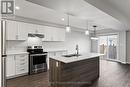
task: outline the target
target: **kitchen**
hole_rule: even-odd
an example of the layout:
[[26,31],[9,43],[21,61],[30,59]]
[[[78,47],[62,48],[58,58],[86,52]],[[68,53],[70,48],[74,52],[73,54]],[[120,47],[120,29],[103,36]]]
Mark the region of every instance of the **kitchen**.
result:
[[[68,85],[64,84],[57,83],[57,81],[62,83],[62,81],[69,82],[72,86],[77,87],[81,87],[81,85],[87,86],[92,84],[93,80],[97,79],[101,77],[99,69],[105,68],[103,66],[108,63],[115,63],[119,62],[125,64],[129,64],[129,59],[127,58],[129,49],[126,47],[130,41],[129,41],[128,37],[129,35],[129,31],[122,30],[127,27],[119,21],[113,17],[107,14],[90,4],[85,0],[77,1],[79,0],[73,1],[75,0],[67,1],[64,0],[60,1],[48,1],[48,2],[40,0],[37,1],[33,0],[15,0],[15,14],[10,16],[4,17],[3,14],[2,23],[2,28],[6,30],[5,32],[6,44],[4,44],[6,48],[6,54],[7,56],[6,61],[5,76],[6,80],[4,84],[8,87],[31,87],[35,86],[42,87],[49,87],[47,86],[54,87],[68,87]],[[72,84],[69,80],[65,81],[64,75],[67,76],[67,79],[72,79]],[[82,78],[86,76],[90,79]],[[69,71],[70,75],[65,73]],[[74,2],[76,3],[73,6],[72,3]],[[80,74],[80,77],[75,76]],[[67,69],[62,67],[69,67]],[[113,65],[109,68],[112,69]],[[77,81],[81,82],[78,84],[77,83]],[[77,7],[77,10],[73,9]],[[104,39],[105,35],[107,37]],[[100,64],[105,64],[101,66]],[[73,70],[73,72],[69,70]],[[60,72],[64,73],[60,74]],[[67,66],[74,66],[70,67]]]

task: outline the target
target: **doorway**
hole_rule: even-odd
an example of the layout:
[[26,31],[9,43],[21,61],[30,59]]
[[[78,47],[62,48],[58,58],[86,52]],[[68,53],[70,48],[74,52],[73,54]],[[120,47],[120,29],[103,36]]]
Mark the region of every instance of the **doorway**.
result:
[[117,47],[118,35],[108,35],[106,36],[99,36],[99,43],[98,48],[98,52],[104,54],[103,60],[104,59],[115,61],[117,60]]

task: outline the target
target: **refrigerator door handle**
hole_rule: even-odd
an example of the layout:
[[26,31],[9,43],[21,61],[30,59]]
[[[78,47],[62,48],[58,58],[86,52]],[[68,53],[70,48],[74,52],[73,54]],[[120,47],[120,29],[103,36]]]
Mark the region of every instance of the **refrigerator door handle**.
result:
[[7,57],[7,55],[2,55],[2,57]]
[[2,66],[1,69],[2,67],[2,75],[1,73],[2,77],[1,75],[2,79],[2,87],[6,87],[6,55],[7,57],[6,52],[6,21],[2,20],[1,23],[1,33],[2,31],[1,36],[1,38],[2,42],[1,40],[2,44],[1,42],[2,54],[2,59],[1,60],[2,64],[1,62]]

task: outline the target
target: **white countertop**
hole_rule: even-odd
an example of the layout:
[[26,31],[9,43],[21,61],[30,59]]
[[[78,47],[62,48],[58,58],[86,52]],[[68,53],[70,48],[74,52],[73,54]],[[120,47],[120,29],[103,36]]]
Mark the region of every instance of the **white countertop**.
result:
[[28,52],[8,52],[5,54],[10,55],[15,55],[24,54],[28,54]]
[[76,56],[74,57],[70,57],[56,56],[50,56],[50,58],[60,61],[64,63],[69,63],[78,61],[83,60],[90,59],[91,58],[103,56],[105,54],[93,53],[88,53],[84,54],[80,54],[82,55],[77,57]]
[[65,49],[46,49],[43,51],[48,52],[57,52],[64,51],[68,51]]

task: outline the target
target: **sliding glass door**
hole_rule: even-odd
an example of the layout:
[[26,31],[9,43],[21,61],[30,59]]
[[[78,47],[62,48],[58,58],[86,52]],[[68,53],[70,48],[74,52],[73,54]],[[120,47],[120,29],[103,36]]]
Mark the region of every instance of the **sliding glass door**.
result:
[[117,35],[109,35],[107,36],[99,36],[99,44],[98,49],[99,53],[101,53],[105,54],[103,58],[104,59],[112,60],[116,60],[117,58]]

